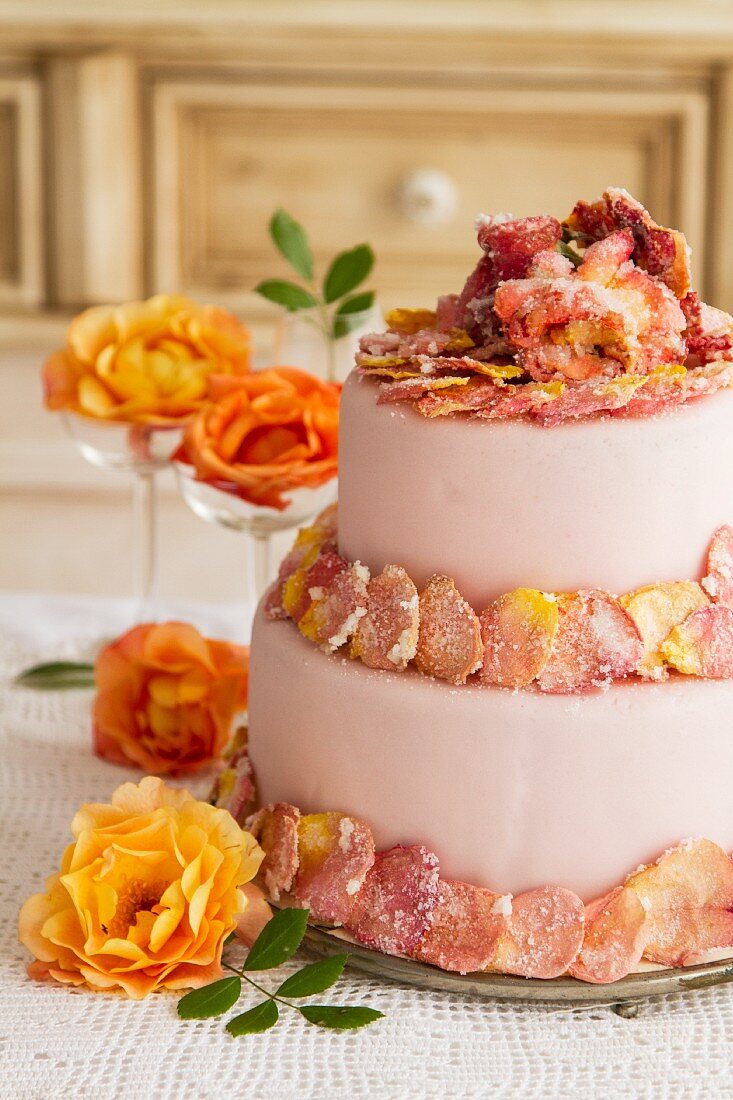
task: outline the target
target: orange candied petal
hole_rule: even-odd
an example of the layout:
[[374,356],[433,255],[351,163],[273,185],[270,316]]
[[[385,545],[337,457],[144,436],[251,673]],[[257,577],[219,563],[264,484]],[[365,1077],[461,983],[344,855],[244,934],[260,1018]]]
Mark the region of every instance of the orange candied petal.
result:
[[557,598],[534,589],[520,588],[501,597],[486,609],[480,618],[484,652],[483,665],[480,671],[480,677],[483,683],[513,688],[526,686],[536,679],[546,665],[557,632],[559,618]]

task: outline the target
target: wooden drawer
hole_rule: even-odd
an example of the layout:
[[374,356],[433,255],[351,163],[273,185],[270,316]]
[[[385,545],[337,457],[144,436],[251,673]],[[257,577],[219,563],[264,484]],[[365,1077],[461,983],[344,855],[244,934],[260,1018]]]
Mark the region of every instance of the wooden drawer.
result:
[[[366,239],[374,245],[379,263],[373,279],[386,305],[429,303],[440,293],[459,289],[477,253],[472,225],[478,211],[567,213],[577,197],[593,198],[610,182],[625,186],[650,206],[659,220],[681,226],[696,246],[696,262],[701,276],[705,220],[704,170],[707,153],[708,95],[704,87],[677,88],[643,81],[603,87],[600,80],[536,82],[483,81],[448,90],[427,86],[257,84],[229,77],[226,83],[191,71],[190,77],[157,80],[152,91],[148,224],[152,239],[151,290],[179,288],[195,296],[214,297],[252,308],[244,293],[264,276],[286,273],[275,257],[265,229],[274,206],[283,205],[306,223],[323,260],[339,248]],[[417,170],[428,170],[455,207],[423,225],[405,207],[404,187]]]

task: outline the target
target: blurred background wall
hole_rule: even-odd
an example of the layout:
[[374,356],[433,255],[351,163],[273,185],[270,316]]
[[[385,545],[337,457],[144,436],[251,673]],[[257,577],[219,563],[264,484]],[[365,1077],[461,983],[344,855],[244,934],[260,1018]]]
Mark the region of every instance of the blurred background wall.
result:
[[[566,214],[577,197],[593,198],[608,184],[624,185],[649,206],[657,220],[683,228],[693,246],[696,277],[706,297],[733,309],[733,5],[725,1],[531,0],[521,3],[402,0],[152,2],[0,0],[0,586],[114,594],[129,590],[127,481],[84,465],[54,417],[42,410],[38,369],[47,351],[60,343],[72,313],[92,303],[178,291],[231,307],[253,325],[260,361],[268,361],[274,316],[250,291],[256,280],[281,273],[265,229],[274,206],[283,205],[307,225],[321,257],[361,240],[372,242],[379,260],[373,278],[384,306],[431,304],[437,294],[459,289],[477,254],[472,224],[477,211]],[[178,499],[171,482],[163,496],[163,592],[199,598],[240,597],[242,552],[237,537],[201,524]]]

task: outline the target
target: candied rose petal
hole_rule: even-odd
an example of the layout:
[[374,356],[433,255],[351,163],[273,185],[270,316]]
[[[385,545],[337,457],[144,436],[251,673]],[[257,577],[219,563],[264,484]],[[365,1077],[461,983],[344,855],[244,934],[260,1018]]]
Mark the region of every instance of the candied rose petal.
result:
[[672,630],[660,648],[663,658],[681,673],[714,679],[733,679],[733,609],[723,604],[711,604],[695,611]]
[[416,652],[419,624],[419,599],[416,587],[402,567],[388,564],[378,576],[371,578],[367,588],[367,613],[359,619],[351,644],[351,657],[360,658],[367,667],[403,671]]
[[348,916],[357,893],[374,861],[374,842],[369,826],[357,819],[336,811],[302,816],[298,825],[298,853],[299,865],[293,889],[294,896],[302,903],[309,906],[312,916],[317,920],[333,924],[342,924]]
[[217,777],[211,796],[211,802],[219,808],[226,809],[240,825],[250,811],[256,795],[253,770],[247,755],[240,755],[236,761],[232,761]]
[[265,615],[271,619],[280,619],[287,618],[288,614],[283,605],[284,593],[286,583],[301,567],[306,558],[314,561],[321,545],[328,541],[335,533],[337,521],[336,505],[332,505],[320,514],[311,526],[300,529],[292,547],[280,565],[276,579],[265,597],[264,606]]
[[388,311],[385,315],[384,319],[388,329],[404,334],[413,334],[424,329],[432,329],[437,327],[437,314],[433,310],[417,308],[398,308]]
[[688,373],[684,366],[677,364],[669,364],[654,370],[646,377],[646,381],[632,395],[627,403],[620,409],[611,411],[611,415],[618,416],[648,417],[663,414],[679,406],[688,400],[684,384]]
[[267,894],[272,901],[279,901],[281,893],[286,893],[291,890],[298,867],[298,825],[300,818],[300,811],[295,807],[286,803],[277,803],[269,805],[258,811],[247,825],[248,830],[255,838],[266,854],[259,869],[259,878],[263,881]]
[[431,914],[438,900],[439,864],[437,856],[422,846],[415,845],[408,847],[399,845],[377,854],[360,890],[354,895],[354,903],[345,925],[360,942],[389,954],[408,954],[414,951],[422,939],[429,925]]
[[575,978],[591,983],[604,984],[619,980],[635,969],[642,957],[647,936],[646,921],[647,913],[638,895],[627,887],[618,887],[585,907],[585,924],[582,948],[568,972]]
[[693,839],[682,843],[664,853],[655,864],[640,869],[626,880],[625,887],[636,893],[647,912],[645,959],[666,966],[684,966],[687,959],[713,949],[733,947],[733,861],[719,846],[706,839]]
[[297,624],[307,612],[314,600],[322,598],[335,577],[349,565],[330,545],[314,547],[306,556],[296,571],[288,578],[283,587],[282,605],[289,616]]
[[730,358],[730,353],[733,349],[733,317],[723,311],[703,303],[695,292],[690,291],[681,302],[681,307],[686,318],[687,326],[684,334],[690,363],[704,364],[723,357]]
[[694,611],[708,604],[709,600],[700,585],[691,581],[679,581],[645,586],[621,597],[618,601],[634,622],[641,636],[644,647],[644,655],[636,671],[645,678],[659,680],[666,678],[665,664],[660,652],[660,647],[675,626],[679,625]]
[[522,275],[526,270],[528,261],[537,253],[552,247],[562,238],[562,227],[557,219],[547,214],[522,218],[502,220],[488,219],[479,223],[478,234],[478,243],[488,256],[495,260],[501,273],[499,277],[503,279],[517,277],[512,273],[515,266],[520,268]]
[[434,575],[428,582],[419,599],[419,631],[415,663],[420,672],[460,685],[481,666],[483,647],[479,620],[472,608],[457,590],[452,579],[444,576]]
[[429,392],[437,391],[442,389],[451,388],[451,392],[457,392],[459,387],[468,384],[470,377],[423,375],[417,377],[399,380],[380,386],[377,404],[391,404],[417,400]]
[[609,685],[613,680],[625,677],[637,669],[644,655],[643,643],[636,625],[617,600],[607,593],[597,590],[588,590],[560,597],[558,627],[550,655],[537,680],[540,690],[551,693],[571,693]]
[[257,938],[272,916],[272,911],[262,891],[251,881],[239,887],[245,896],[247,904],[243,913],[239,914],[236,920],[236,936],[247,948],[251,948]]
[[496,952],[488,968],[492,970],[532,978],[550,979],[558,977],[566,972],[576,958],[583,942],[584,918],[584,907],[579,897],[567,889],[555,886],[546,886],[518,895],[511,900],[511,911],[506,928],[499,941]]
[[502,390],[502,383],[487,377],[471,377],[461,388],[443,388],[430,391],[417,401],[417,410],[429,418],[452,414],[458,412],[474,411],[485,408],[501,398]]
[[367,587],[369,580],[369,570],[358,561],[337,574],[321,598],[315,600],[297,625],[304,636],[331,652],[343,645],[352,637],[360,619],[367,613]]
[[444,331],[448,331],[453,328],[459,326],[460,322],[458,307],[459,294],[447,294],[439,297],[437,302],[435,327]]
[[558,607],[556,598],[534,589],[519,588],[499,598],[486,609],[479,620],[484,648],[484,656],[480,676],[482,683],[512,688],[527,686],[539,675],[548,660],[558,627]]
[[707,575],[703,578],[702,586],[714,601],[733,608],[733,526],[725,525],[717,529],[710,544],[707,560]]
[[597,282],[604,286],[611,282],[621,265],[629,259],[634,249],[634,240],[630,230],[621,230],[613,233],[601,240],[593,243],[587,250],[577,273],[579,278],[586,281]]
[[502,910],[501,896],[491,891],[461,882],[439,879],[437,899],[426,932],[412,956],[442,969],[464,974],[485,969],[495,956],[500,938],[506,929],[507,919]]
[[545,426],[552,426],[569,419],[584,418],[622,408],[628,404],[640,387],[644,386],[647,376],[639,375],[621,375],[613,379],[607,380],[592,379],[579,382],[566,382],[562,392],[555,400],[539,405],[532,410],[537,420]]

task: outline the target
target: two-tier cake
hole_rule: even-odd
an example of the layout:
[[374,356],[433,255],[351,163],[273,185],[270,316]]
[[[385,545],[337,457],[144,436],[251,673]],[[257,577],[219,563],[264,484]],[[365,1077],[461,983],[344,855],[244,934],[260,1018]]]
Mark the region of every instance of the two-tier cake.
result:
[[365,337],[342,396],[338,518],[334,507],[301,533],[255,618],[251,657],[250,745],[261,807],[251,824],[267,853],[262,875],[272,897],[289,894],[319,921],[344,925],[359,942],[462,972],[485,969],[545,978],[568,972],[589,981],[615,981],[645,960],[672,967],[733,950],[733,817],[733,528],[733,318],[700,302],[690,286],[688,247],[682,234],[662,227],[624,190],[609,190],[595,203],[579,202],[568,219],[479,217],[480,260],[461,293],[441,297],[435,310],[394,310],[386,332]]

